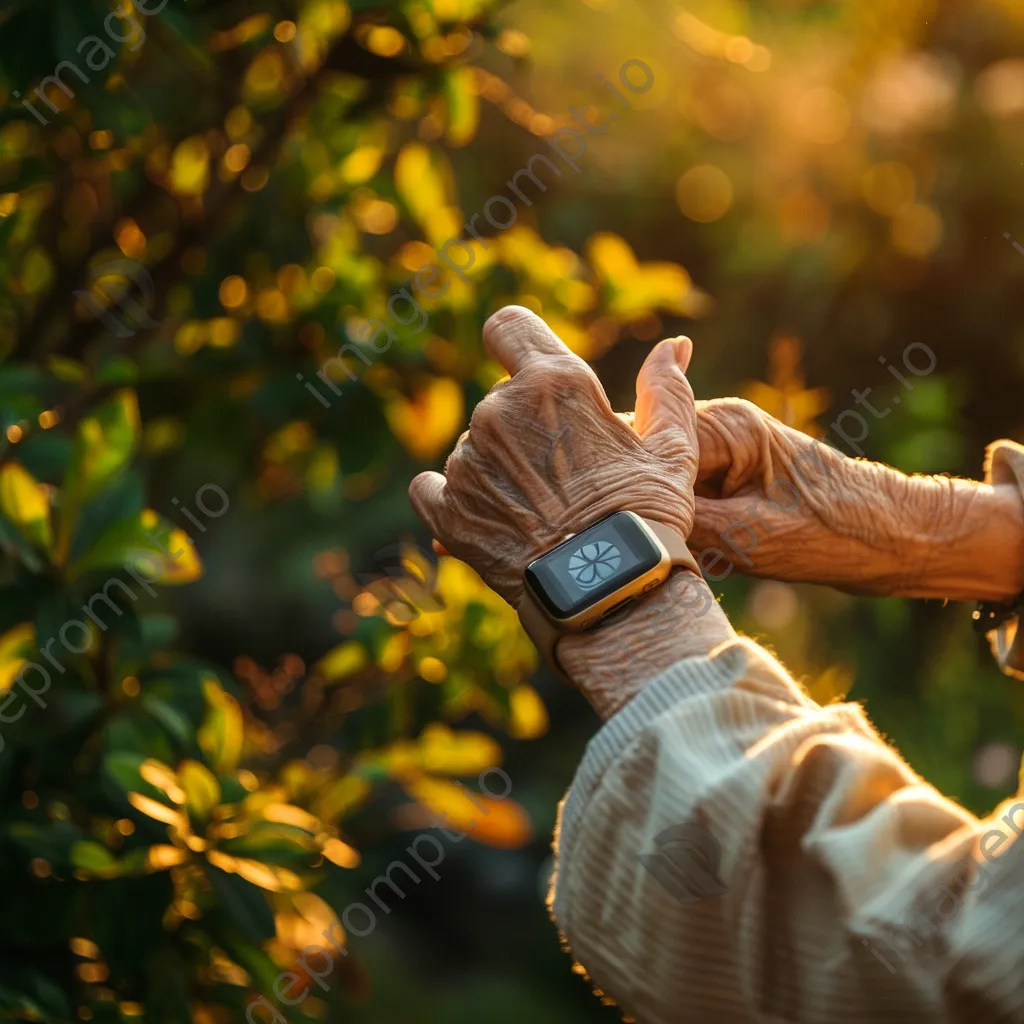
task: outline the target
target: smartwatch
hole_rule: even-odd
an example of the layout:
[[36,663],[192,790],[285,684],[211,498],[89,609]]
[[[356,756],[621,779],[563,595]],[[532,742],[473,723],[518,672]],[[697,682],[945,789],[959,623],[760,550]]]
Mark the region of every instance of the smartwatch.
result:
[[524,571],[524,593],[518,613],[522,625],[549,665],[564,679],[569,680],[557,659],[556,644],[563,634],[584,631],[614,611],[664,582],[674,566],[685,566],[700,576],[700,570],[681,533],[672,527],[646,519],[630,511],[617,511],[570,537],[530,563]]

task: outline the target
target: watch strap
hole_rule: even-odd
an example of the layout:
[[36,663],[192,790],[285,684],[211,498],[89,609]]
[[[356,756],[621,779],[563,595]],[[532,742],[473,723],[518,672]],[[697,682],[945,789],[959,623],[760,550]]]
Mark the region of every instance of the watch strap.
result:
[[[553,672],[563,681],[572,685],[572,681],[558,660],[557,651],[558,642],[564,634],[547,615],[528,587],[524,586],[523,596],[518,609],[518,616],[525,631]],[[698,563],[688,548],[686,540],[678,530],[665,524],[644,518],[644,523],[655,535],[668,554],[671,565],[688,568],[698,576],[702,576]]]
[[678,530],[665,524],[644,518],[645,524],[656,536],[666,550],[673,566],[683,566],[690,569],[699,576],[702,574],[698,564],[688,547],[686,540]]
[[518,615],[523,628],[540,653],[545,662],[562,681],[572,686],[572,682],[558,660],[557,653],[557,643],[563,635],[545,613],[537,601],[524,585],[524,595],[518,610]]

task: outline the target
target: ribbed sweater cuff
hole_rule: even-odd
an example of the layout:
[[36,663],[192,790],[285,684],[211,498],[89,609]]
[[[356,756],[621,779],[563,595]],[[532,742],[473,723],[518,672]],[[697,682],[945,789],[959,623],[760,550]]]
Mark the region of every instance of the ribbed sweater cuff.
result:
[[[1014,483],[1024,497],[1024,447],[1009,440],[1001,440],[991,444],[986,451],[985,480],[991,484]],[[1015,617],[989,634],[990,645],[997,662],[1006,673],[1024,679],[1024,634],[1019,615]]]

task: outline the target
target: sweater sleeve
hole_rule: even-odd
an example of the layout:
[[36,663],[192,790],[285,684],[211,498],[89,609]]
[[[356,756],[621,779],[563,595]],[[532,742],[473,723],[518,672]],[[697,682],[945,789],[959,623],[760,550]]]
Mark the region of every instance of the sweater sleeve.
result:
[[570,948],[593,984],[640,1024],[695,1022],[781,1024],[1008,1022],[1024,1020],[1024,862],[1017,836],[1024,823],[1024,803],[1008,803],[982,823],[920,779],[878,735],[857,704],[816,705],[767,652],[745,639],[726,643],[709,657],[684,660],[651,683],[594,736],[560,811],[550,908]]
[[[986,451],[985,472],[985,482],[991,484],[1015,484],[1024,496],[1024,447],[1009,440],[1000,440],[990,445]],[[1005,672],[1024,679],[1024,635],[1019,630],[1019,618],[1014,618],[989,634],[989,641],[994,655]]]

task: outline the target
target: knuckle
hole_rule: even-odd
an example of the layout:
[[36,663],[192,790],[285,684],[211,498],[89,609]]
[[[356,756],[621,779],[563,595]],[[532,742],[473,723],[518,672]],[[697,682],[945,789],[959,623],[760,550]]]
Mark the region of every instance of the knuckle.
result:
[[493,393],[488,395],[475,407],[470,420],[470,433],[489,433],[500,429],[504,416],[503,407],[505,403],[500,393]]
[[469,431],[462,434],[446,460],[444,470],[446,476],[452,483],[461,471],[465,463],[467,452],[470,448]]
[[578,360],[555,354],[544,354],[536,357],[516,374],[515,380],[524,384],[531,384],[539,386],[556,386],[576,378],[585,365]]
[[730,417],[747,420],[760,419],[762,412],[758,406],[748,400],[734,397],[726,397],[714,400],[708,404],[708,412],[715,416]]
[[560,391],[569,393],[578,399],[591,403],[599,400],[603,401],[604,394],[602,385],[596,375],[588,365],[579,360],[562,360],[557,375]]
[[748,400],[730,397],[712,400],[700,411],[699,418],[702,426],[708,426],[734,436],[750,438],[763,436],[769,429],[773,418],[758,406]]

